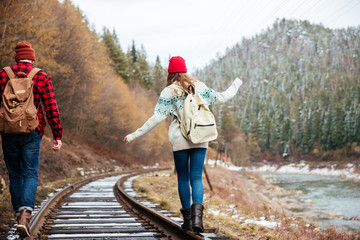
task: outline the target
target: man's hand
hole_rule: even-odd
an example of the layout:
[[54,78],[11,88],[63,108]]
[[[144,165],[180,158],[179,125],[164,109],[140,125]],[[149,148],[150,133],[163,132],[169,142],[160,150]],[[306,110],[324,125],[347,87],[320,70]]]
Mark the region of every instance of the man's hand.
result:
[[60,150],[60,149],[62,145],[62,141],[60,140],[54,140],[53,142],[54,144],[52,148],[52,150],[56,151]]
[[125,137],[123,141],[127,144],[129,143],[127,139],[127,137]]

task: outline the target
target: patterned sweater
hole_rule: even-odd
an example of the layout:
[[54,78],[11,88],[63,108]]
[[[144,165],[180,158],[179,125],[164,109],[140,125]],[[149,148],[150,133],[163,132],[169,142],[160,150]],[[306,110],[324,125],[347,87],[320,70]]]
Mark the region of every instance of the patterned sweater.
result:
[[[144,124],[144,125],[132,133],[126,136],[128,143],[148,133],[163,121],[171,114],[173,118],[169,128],[169,140],[172,147],[173,151],[177,151],[185,149],[196,148],[207,148],[208,143],[195,144],[183,137],[182,133],[181,133],[179,121],[181,122],[183,117],[184,101],[186,97],[185,93],[181,93],[169,87],[165,87],[161,93],[153,114]],[[211,105],[217,102],[225,102],[234,97],[242,83],[240,79],[236,78],[227,90],[219,93],[208,87],[203,83],[199,81],[195,84],[196,91],[200,94],[207,104]]]

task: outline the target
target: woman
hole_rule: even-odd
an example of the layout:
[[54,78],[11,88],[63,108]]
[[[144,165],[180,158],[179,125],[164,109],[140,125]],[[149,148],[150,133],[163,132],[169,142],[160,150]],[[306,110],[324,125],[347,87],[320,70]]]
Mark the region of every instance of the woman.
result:
[[[216,92],[201,82],[196,80],[188,75],[184,59],[178,55],[170,59],[168,70],[167,87],[163,88],[153,114],[142,127],[138,129],[124,138],[126,144],[148,133],[163,121],[171,114],[173,118],[169,128],[169,140],[172,146],[173,153],[178,179],[178,190],[182,206],[181,212],[184,218],[184,223],[181,225],[184,231],[188,230],[196,232],[204,232],[202,218],[204,208],[202,204],[204,191],[202,181],[203,166],[208,145],[208,142],[195,144],[183,137],[180,128],[180,124],[184,115],[184,101],[186,97],[185,92],[180,92],[169,85],[176,84],[182,87],[182,89],[188,89],[189,84],[195,87],[195,91],[201,95],[206,104],[211,105],[217,102],[225,102],[235,96],[242,83],[240,79],[236,78],[230,87],[225,91],[221,93]],[[191,196],[193,204],[191,206]],[[190,181],[191,187],[191,191],[189,183]]]

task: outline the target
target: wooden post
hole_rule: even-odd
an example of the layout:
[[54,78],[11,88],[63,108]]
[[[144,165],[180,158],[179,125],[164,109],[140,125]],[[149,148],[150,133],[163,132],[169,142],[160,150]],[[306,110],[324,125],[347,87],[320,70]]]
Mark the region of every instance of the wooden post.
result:
[[216,159],[215,157],[214,167],[216,167],[216,165],[219,154],[220,150],[219,152],[219,147],[217,150]]
[[213,188],[208,175],[206,169],[205,164],[203,169],[208,183],[211,191],[213,191]]
[[[205,164],[204,163],[203,169],[206,179],[209,185],[211,191],[213,191],[213,188],[208,175],[207,173]],[[206,155],[206,160],[207,158],[207,153]]]

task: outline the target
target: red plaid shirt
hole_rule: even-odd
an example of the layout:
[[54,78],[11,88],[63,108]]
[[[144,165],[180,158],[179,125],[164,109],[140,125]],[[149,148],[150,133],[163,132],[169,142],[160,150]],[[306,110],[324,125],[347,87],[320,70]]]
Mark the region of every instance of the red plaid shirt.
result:
[[[38,106],[38,112],[39,124],[37,130],[42,137],[45,130],[46,123],[43,110],[41,105],[39,106],[41,98],[42,103],[43,102],[48,122],[52,130],[53,136],[55,140],[61,140],[62,135],[63,131],[61,124],[59,112],[51,79],[44,71],[40,71],[32,78],[34,85],[33,89],[34,95],[34,103],[37,108]],[[28,74],[33,68],[33,64],[26,62],[18,62],[17,64],[11,67],[15,74],[20,71]],[[3,68],[0,72],[0,103],[2,100],[2,95],[4,91],[6,84],[9,78]]]

